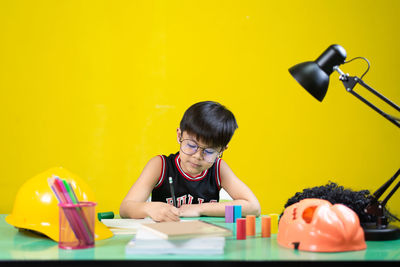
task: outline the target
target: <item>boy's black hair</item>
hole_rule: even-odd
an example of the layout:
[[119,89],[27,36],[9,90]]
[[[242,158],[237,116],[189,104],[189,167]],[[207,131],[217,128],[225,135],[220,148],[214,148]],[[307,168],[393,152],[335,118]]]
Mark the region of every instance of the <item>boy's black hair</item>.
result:
[[[354,211],[358,216],[361,224],[376,222],[376,217],[366,213],[364,210],[371,201],[370,197],[371,195],[369,190],[365,190],[355,191],[351,189],[347,188],[347,189],[333,182],[329,181],[329,183],[323,186],[318,186],[310,188],[303,189],[303,192],[297,192],[293,197],[289,198],[287,202],[284,206],[285,208],[301,200],[308,198],[316,198],[323,199],[328,201],[332,204],[341,204],[345,205]],[[391,221],[398,220],[398,218],[392,214],[385,208],[384,212],[390,222]]]
[[189,134],[194,135],[199,140],[213,147],[225,147],[229,142],[238,126],[235,118],[232,112],[218,102],[210,101],[204,101],[193,104],[186,110],[180,123],[180,127],[182,134],[185,130]]

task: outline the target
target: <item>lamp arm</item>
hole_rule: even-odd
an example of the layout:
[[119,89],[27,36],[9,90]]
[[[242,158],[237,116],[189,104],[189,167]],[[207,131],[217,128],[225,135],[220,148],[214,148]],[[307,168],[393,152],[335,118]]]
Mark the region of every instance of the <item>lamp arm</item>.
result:
[[385,198],[381,203],[383,207],[384,206],[385,206],[388,201],[391,197],[397,190],[400,186],[400,180],[391,191]]
[[372,215],[376,216],[377,219],[376,224],[378,228],[383,228],[387,227],[388,223],[388,220],[384,213],[384,208],[386,204],[391,197],[397,190],[400,186],[400,182],[398,182],[395,186],[385,198],[381,203],[379,200],[380,197],[397,178],[400,174],[400,168],[393,176],[372,195],[370,197],[370,202],[365,209],[365,212]]
[[365,83],[362,79],[355,77],[356,81],[361,85],[377,96],[390,105],[395,109],[400,112],[400,106],[397,105],[389,99],[371,87]]
[[[377,190],[373,193],[373,196],[377,199],[379,199],[382,195],[390,186],[397,178],[400,174],[400,168],[390,179]],[[397,184],[396,187],[398,187]]]
[[359,84],[368,90],[388,104],[393,108],[400,112],[400,106],[399,106],[377,91],[368,85],[361,79],[355,76],[350,76],[341,72],[338,68],[334,70],[336,70],[341,74],[340,79],[348,92],[349,92],[355,96],[370,107],[395,125],[400,128],[400,118],[391,115],[386,113],[371,103],[366,99],[357,93],[353,89],[357,83]]

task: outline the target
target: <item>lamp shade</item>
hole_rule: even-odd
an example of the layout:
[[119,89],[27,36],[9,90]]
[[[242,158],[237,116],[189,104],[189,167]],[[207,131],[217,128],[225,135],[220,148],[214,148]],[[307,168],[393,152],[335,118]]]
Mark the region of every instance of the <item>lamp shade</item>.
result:
[[331,45],[315,61],[310,61],[298,64],[294,66],[289,69],[290,74],[299,82],[301,86],[305,88],[310,94],[320,101],[322,101],[324,98],[328,89],[329,81],[329,75],[334,71],[334,67],[344,63],[346,58],[346,52],[342,46],[336,45]]
[[325,96],[328,89],[329,81],[329,76],[314,62],[309,61],[309,62],[300,63],[290,68],[289,71],[291,74],[303,88],[304,88],[313,96],[321,102]]

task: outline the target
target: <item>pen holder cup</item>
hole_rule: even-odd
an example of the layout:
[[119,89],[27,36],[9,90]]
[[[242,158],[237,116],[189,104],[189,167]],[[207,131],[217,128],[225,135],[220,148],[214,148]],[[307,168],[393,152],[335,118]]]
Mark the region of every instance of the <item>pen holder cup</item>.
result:
[[59,203],[59,242],[58,247],[64,249],[81,249],[94,247],[95,239],[94,231],[95,223],[95,209],[96,203],[92,202],[81,202],[77,204]]

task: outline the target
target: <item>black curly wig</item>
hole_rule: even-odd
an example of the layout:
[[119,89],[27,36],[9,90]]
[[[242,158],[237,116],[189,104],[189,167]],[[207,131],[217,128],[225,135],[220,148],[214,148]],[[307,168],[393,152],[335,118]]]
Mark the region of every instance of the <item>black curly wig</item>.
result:
[[[345,205],[350,208],[358,215],[361,224],[376,222],[376,216],[368,214],[364,210],[370,202],[371,193],[368,190],[354,191],[351,189],[347,189],[333,182],[329,181],[326,185],[322,186],[318,186],[304,189],[302,192],[297,192],[293,197],[289,198],[284,206],[285,208],[293,204],[298,202],[303,199],[310,198],[316,198],[323,199],[328,201],[332,204],[341,204]],[[383,213],[388,217],[389,221],[398,220],[395,216],[390,213],[386,208]]]

